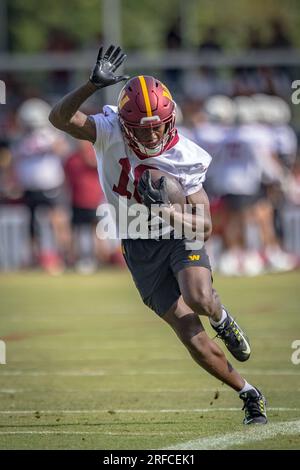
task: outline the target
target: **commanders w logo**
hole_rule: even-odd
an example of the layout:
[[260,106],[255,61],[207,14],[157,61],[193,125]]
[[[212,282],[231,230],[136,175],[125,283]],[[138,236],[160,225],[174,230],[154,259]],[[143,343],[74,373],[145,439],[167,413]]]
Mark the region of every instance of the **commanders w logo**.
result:
[[198,261],[200,259],[200,255],[189,255],[189,259],[192,261]]

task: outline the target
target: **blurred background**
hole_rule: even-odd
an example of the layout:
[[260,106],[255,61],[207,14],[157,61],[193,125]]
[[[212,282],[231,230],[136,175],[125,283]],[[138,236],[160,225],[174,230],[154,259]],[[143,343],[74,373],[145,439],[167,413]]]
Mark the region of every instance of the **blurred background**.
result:
[[[105,201],[99,184],[94,153],[91,144],[74,140],[55,130],[48,122],[49,107],[65,94],[86,81],[100,45],[120,44],[128,55],[124,71],[130,75],[145,74],[154,75],[168,86],[178,106],[177,125],[180,131],[196,142],[211,154],[213,158],[205,186],[210,198],[214,229],[208,247],[214,270],[229,276],[253,276],[267,272],[289,271],[298,268],[300,255],[300,105],[292,104],[292,83],[300,77],[300,2],[296,0],[224,0],[162,0],[157,4],[149,0],[0,0],[0,78],[6,85],[6,104],[0,104],[0,271],[42,269],[54,275],[72,270],[86,274],[112,266],[124,267],[118,242],[101,241],[95,237],[96,208]],[[104,104],[115,104],[119,89],[117,85],[95,94],[83,107],[90,114],[100,112]]]

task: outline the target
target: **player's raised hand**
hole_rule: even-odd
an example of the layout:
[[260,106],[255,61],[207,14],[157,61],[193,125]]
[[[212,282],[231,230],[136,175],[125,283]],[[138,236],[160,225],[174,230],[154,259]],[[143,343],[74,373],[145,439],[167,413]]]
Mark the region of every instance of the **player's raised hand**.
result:
[[154,187],[151,178],[150,170],[146,170],[142,175],[139,181],[138,186],[138,191],[142,199],[144,204],[150,209],[152,204],[163,205],[169,205],[170,203],[166,188],[166,184],[165,177],[161,177],[157,186],[158,187]]
[[122,51],[120,47],[116,47],[112,44],[106,51],[103,56],[103,46],[100,47],[98,55],[96,64],[93,69],[90,77],[90,81],[98,88],[103,88],[117,83],[124,80],[126,80],[130,77],[126,75],[115,75],[115,72],[119,66],[123,63],[126,58],[126,56]]

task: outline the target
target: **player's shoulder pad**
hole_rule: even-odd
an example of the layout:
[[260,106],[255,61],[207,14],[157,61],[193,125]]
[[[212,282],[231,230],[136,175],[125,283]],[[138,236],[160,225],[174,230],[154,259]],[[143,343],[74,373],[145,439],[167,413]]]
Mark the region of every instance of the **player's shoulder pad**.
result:
[[107,147],[111,142],[117,141],[121,139],[119,121],[117,112],[117,108],[113,106],[105,105],[103,108],[103,112],[90,116],[93,118],[96,125],[97,137],[95,145],[100,144],[101,147]]
[[184,135],[180,134],[178,143],[175,148],[183,154],[184,160],[188,159],[191,163],[193,162],[197,162],[201,163],[203,167],[207,169],[211,162],[212,158],[210,154],[196,143]]
[[118,120],[118,116],[117,107],[115,106],[108,105],[104,105],[103,108],[103,114],[105,118],[109,121],[113,123],[114,121]]

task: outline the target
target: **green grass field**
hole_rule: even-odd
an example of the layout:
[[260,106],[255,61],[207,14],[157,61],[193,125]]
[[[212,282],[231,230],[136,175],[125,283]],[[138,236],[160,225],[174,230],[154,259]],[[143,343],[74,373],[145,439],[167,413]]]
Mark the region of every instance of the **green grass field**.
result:
[[[128,272],[108,271],[87,277],[70,274],[55,278],[37,273],[0,275],[0,338],[6,342],[8,364],[0,366],[0,449],[122,449],[205,448],[300,449],[300,365],[291,363],[291,343],[300,337],[300,272],[247,279],[215,278],[215,285],[222,299],[250,336],[253,353],[248,363],[240,364],[230,357],[231,362],[242,372],[249,382],[259,386],[267,396],[269,408],[269,425],[254,428],[242,426],[242,403],[236,394],[203,371],[194,363],[169,327],[142,304]],[[213,332],[204,318],[209,334],[213,337]]]

